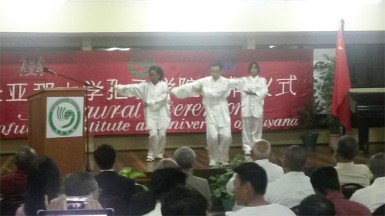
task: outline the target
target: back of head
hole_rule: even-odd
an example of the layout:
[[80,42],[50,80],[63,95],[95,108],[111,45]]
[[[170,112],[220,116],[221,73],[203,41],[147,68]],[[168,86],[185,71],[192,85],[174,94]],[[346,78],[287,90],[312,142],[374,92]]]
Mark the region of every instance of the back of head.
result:
[[179,215],[177,216],[199,215],[203,216],[206,215],[207,205],[207,201],[202,194],[195,190],[191,188],[185,186],[179,185],[169,191],[162,200],[161,205],[161,211],[163,216],[172,216]]
[[27,190],[25,202],[25,210],[28,216],[31,214],[35,215],[37,210],[41,209],[45,209],[44,200],[45,195],[48,195],[48,201],[56,197],[60,191],[60,173],[55,161],[48,157],[40,157],[35,160],[31,165],[28,172],[27,183]]
[[333,202],[332,202],[324,197],[319,195],[310,195],[301,201],[301,202],[298,209],[298,215],[301,216],[334,216],[335,214],[335,208]]
[[283,167],[289,171],[295,171],[299,172],[304,170],[304,167],[306,163],[306,160],[307,156],[306,151],[303,147],[295,145],[291,146],[285,151],[283,161]]
[[177,168],[170,168],[156,169],[153,173],[151,181],[151,185],[153,190],[156,197],[156,198],[160,198],[163,194],[169,191],[176,186],[182,184],[180,185],[185,185],[186,181],[186,175],[179,167]]
[[242,184],[246,182],[250,182],[250,184],[251,184],[255,194],[263,195],[266,191],[268,181],[267,180],[267,176],[266,172],[262,167],[257,164],[253,162],[245,162],[247,163],[243,163],[238,166],[234,168],[234,172],[236,173]]
[[187,170],[191,169],[192,168],[196,158],[196,154],[195,153],[191,148],[187,147],[179,147],[174,153],[174,158],[177,163],[182,169]]
[[385,153],[378,153],[374,155],[370,158],[369,165],[369,167],[375,178],[380,177],[384,177],[385,175]]
[[337,144],[337,156],[342,158],[343,159],[352,161],[354,159],[358,152],[358,143],[352,136],[346,135],[339,137]]
[[176,161],[170,158],[166,158],[162,159],[156,166],[156,169],[173,168],[175,168],[179,167]]
[[93,195],[97,196],[98,188],[99,190],[98,185],[94,177],[91,173],[85,172],[75,172],[68,174],[64,179],[64,189],[65,195],[70,196],[84,196]]
[[315,191],[325,195],[330,191],[339,191],[340,189],[340,185],[337,172],[335,168],[330,166],[323,166],[325,167],[320,167],[314,170],[310,177],[311,183]]
[[15,155],[15,161],[16,167],[20,170],[28,171],[28,169],[29,167],[36,158],[37,156],[35,150],[30,147],[26,146],[22,147],[23,148],[18,149]]
[[106,144],[101,144],[93,153],[93,154],[95,161],[100,168],[101,169],[103,170],[112,168],[115,162],[116,158],[116,152],[114,148],[110,145]]
[[252,148],[253,156],[255,160],[262,159],[268,159],[270,155],[271,151],[271,145],[268,141],[263,139],[260,139],[255,142],[253,147]]

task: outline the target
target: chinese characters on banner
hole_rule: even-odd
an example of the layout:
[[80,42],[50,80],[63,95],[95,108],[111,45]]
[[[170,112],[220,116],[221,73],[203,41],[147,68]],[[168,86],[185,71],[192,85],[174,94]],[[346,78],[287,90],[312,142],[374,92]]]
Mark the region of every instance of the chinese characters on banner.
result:
[[[312,100],[312,81],[313,77],[312,60],[312,50],[270,50],[150,50],[142,51],[136,50],[124,52],[89,51],[37,52],[0,52],[0,138],[27,137],[28,128],[27,97],[42,88],[61,87],[84,87],[83,85],[60,76],[43,73],[42,68],[47,67],[56,72],[67,77],[87,83],[112,92],[112,85],[138,83],[146,81],[147,70],[150,65],[159,65],[165,71],[165,79],[170,89],[175,87],[209,75],[208,64],[215,60],[220,60],[223,64],[223,76],[228,78],[246,76],[249,62],[258,61],[261,70],[260,75],[266,78],[269,88],[269,95],[265,98],[264,121],[264,130],[287,129],[296,128],[298,124],[296,110]],[[92,135],[137,134],[146,133],[141,99],[133,98],[126,98],[115,94],[111,94],[95,89],[89,88],[87,95],[87,109],[86,113],[89,123],[88,129]],[[201,97],[194,97],[181,100],[171,96],[171,123],[168,133],[191,132],[205,132],[204,110]],[[240,112],[241,108],[239,91],[233,89],[228,99],[233,131],[239,131],[241,127]]]

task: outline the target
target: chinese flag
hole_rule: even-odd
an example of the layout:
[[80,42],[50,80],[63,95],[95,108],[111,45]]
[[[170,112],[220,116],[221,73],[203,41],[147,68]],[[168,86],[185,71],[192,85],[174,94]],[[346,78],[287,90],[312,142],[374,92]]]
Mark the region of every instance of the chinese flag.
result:
[[342,125],[344,126],[347,131],[351,130],[350,108],[349,103],[349,89],[351,88],[351,84],[346,54],[345,47],[342,30],[340,29],[337,36],[336,55],[336,61],[334,79],[334,83],[332,100],[331,105],[331,114],[337,117]]

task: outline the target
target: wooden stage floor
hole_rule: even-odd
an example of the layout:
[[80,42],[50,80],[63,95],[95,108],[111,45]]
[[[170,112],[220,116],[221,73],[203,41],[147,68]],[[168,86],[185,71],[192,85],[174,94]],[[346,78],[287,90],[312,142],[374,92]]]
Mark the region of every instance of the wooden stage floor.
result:
[[[124,167],[130,167],[137,171],[148,172],[152,172],[159,162],[159,160],[152,162],[145,162],[147,151],[141,150],[137,150],[133,151],[117,151],[117,160],[114,169],[119,170]],[[335,162],[330,148],[326,145],[318,145],[314,151],[308,151],[307,167],[315,167],[325,165],[330,165],[334,166]],[[14,159],[14,155],[0,155],[0,175],[7,175],[15,170]],[[357,163],[367,163],[367,162],[371,155],[380,152],[385,152],[385,147],[384,143],[374,143],[370,145],[370,151],[368,155],[360,152],[356,160]],[[197,170],[204,169],[208,169],[208,159],[207,150],[203,148],[196,148],[195,151],[197,155],[197,160],[193,168]],[[282,156],[285,150],[289,147],[288,145],[282,146],[273,145],[272,152],[276,157],[278,162],[282,160]],[[98,167],[95,164],[91,153],[89,156],[89,163],[91,170],[95,173],[99,171]],[[242,151],[240,147],[232,147],[230,150],[230,158],[232,158],[238,154],[242,154]],[[175,149],[167,149],[165,156],[171,158]]]

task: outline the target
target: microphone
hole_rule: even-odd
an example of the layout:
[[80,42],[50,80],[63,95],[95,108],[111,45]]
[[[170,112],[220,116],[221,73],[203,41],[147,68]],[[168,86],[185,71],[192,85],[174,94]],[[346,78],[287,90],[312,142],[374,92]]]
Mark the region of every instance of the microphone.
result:
[[48,73],[55,76],[57,75],[57,73],[51,70],[47,67],[44,67],[43,70],[43,72]]

